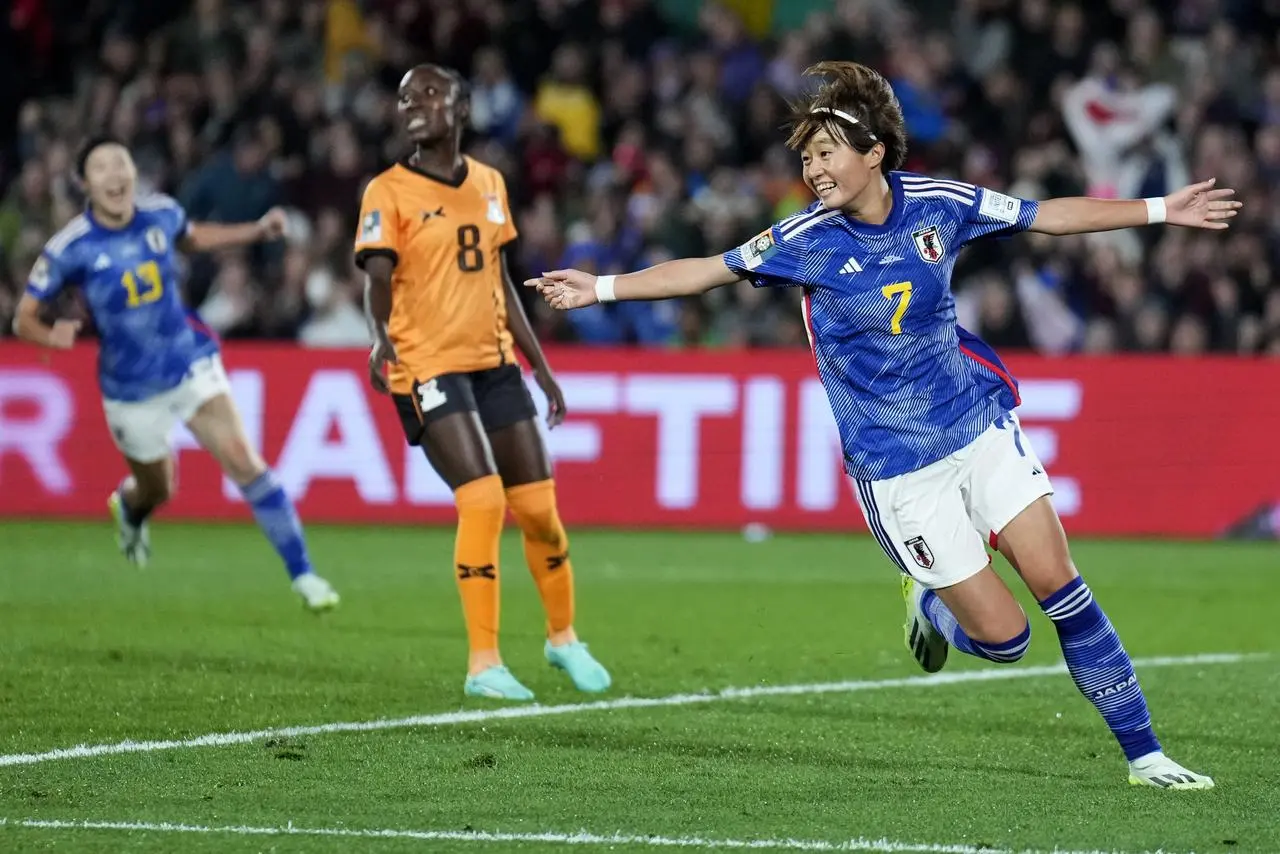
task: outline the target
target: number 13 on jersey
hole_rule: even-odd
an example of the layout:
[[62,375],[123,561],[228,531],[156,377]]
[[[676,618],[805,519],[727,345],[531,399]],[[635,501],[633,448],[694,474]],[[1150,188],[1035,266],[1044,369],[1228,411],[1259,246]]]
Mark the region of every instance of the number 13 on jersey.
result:
[[908,281],[882,286],[882,293],[886,299],[892,301],[895,297],[898,301],[894,309],[890,322],[891,334],[897,335],[902,333],[902,320],[908,309],[911,300],[912,290],[912,284]]
[[132,309],[159,300],[163,293],[163,280],[157,263],[153,261],[148,261],[141,264],[134,270],[125,271],[120,282],[127,292],[127,306]]

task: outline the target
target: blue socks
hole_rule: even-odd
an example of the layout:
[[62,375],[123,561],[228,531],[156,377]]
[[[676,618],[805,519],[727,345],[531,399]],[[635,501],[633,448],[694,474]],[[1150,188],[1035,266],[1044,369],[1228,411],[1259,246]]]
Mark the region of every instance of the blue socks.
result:
[[293,504],[270,470],[266,470],[252,482],[242,488],[243,497],[251,506],[257,523],[283,560],[291,579],[312,571],[301,523]]
[[[1130,761],[1162,749],[1153,731],[1148,709],[1131,662],[1115,630],[1082,578],[1077,577],[1039,604],[1055,626],[1068,669],[1077,687],[1098,710]],[[933,626],[955,649],[976,657],[1000,663],[1016,661],[1026,653],[1030,639],[1029,625],[1013,639],[999,643],[978,642],[967,635],[939,597],[931,590],[924,593],[921,602],[923,612]]]
[[978,641],[968,636],[960,626],[953,615],[939,597],[931,590],[925,590],[921,601],[922,609],[930,624],[957,650],[976,657],[999,663],[1009,663],[1017,661],[1025,655],[1030,643],[1030,627],[1028,622],[1021,632],[1012,639],[997,643]]
[[1153,730],[1147,706],[1130,659],[1111,623],[1094,599],[1091,591],[1080,576],[1040,603],[1045,614],[1054,622],[1068,668],[1078,688],[1098,709],[1130,761],[1161,749]]

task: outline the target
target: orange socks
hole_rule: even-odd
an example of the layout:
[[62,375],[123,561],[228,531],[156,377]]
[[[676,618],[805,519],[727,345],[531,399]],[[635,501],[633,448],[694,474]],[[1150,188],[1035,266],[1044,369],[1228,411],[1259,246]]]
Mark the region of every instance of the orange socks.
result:
[[506,505],[501,478],[495,474],[465,483],[454,492],[458,518],[454,556],[458,587],[462,601],[472,659],[476,660],[477,654],[491,654],[496,662],[498,645],[499,607],[499,582],[498,569],[500,540]]
[[549,479],[506,489],[506,499],[523,533],[525,556],[541,597],[547,616],[549,634],[554,635],[571,629],[574,617],[574,586],[566,533],[558,515],[554,480]]
[[467,483],[455,490],[458,523],[454,555],[459,589],[466,623],[473,672],[498,661],[498,643],[500,584],[498,571],[500,539],[505,512],[509,506],[523,532],[525,556],[546,610],[549,636],[571,632],[574,616],[574,587],[566,533],[558,515],[553,479],[519,486],[504,491],[500,477],[494,474]]

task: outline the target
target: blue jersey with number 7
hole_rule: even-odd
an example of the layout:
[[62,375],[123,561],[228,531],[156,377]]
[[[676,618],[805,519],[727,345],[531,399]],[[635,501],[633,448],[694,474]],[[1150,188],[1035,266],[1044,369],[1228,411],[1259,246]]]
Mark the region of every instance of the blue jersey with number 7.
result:
[[893,197],[891,214],[882,225],[870,225],[816,203],[724,255],[724,263],[757,286],[802,287],[805,322],[818,370],[838,426],[848,474],[861,480],[885,479],[920,469],[970,444],[999,417],[1020,403],[1016,382],[990,347],[958,325],[950,280],[958,251],[971,240],[1025,231],[1035,219],[1039,204],[961,182],[891,171],[887,176]]
[[84,294],[100,338],[99,379],[104,398],[121,401],[142,401],[175,387],[184,379],[193,362],[217,352],[217,343],[211,331],[182,303],[175,246],[185,235],[189,224],[185,213],[175,200],[159,194],[138,200],[133,219],[120,229],[105,228],[88,211],[78,216],[48,241],[29,276],[25,292],[42,301],[50,301],[68,286],[78,286]]

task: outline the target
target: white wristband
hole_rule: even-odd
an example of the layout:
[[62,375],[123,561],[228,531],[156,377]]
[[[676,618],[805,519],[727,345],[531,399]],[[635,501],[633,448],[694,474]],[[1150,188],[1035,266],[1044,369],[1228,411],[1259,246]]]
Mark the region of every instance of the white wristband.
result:
[[1147,220],[1148,224],[1157,224],[1165,222],[1167,213],[1165,201],[1163,197],[1150,197],[1144,199],[1147,209]]
[[614,275],[597,276],[595,287],[595,294],[598,302],[602,303],[616,301],[614,287],[616,276]]

